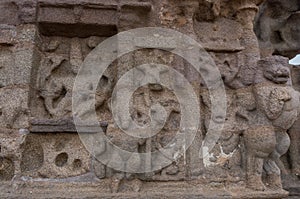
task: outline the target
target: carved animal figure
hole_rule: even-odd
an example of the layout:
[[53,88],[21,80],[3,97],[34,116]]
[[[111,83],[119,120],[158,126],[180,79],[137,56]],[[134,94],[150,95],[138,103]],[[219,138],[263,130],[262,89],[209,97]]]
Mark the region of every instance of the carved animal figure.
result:
[[287,131],[293,124],[298,117],[300,104],[299,98],[299,94],[291,85],[290,72],[289,70],[288,59],[280,56],[272,56],[261,60],[258,62],[258,66],[255,83],[253,87],[253,92],[256,102],[257,115],[256,118],[250,126],[244,133],[245,146],[246,150],[246,164],[247,186],[252,189],[257,190],[265,190],[266,187],[262,181],[262,173],[264,169],[266,173],[266,184],[268,184],[271,189],[282,189],[280,173],[281,162],[279,159],[282,155],[286,153],[290,145],[290,139],[287,133]]

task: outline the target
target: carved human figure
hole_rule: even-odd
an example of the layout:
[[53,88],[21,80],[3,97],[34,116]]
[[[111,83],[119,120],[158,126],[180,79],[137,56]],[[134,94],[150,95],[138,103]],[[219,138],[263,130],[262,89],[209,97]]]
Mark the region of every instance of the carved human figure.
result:
[[287,131],[293,124],[298,117],[300,104],[299,98],[299,94],[291,85],[290,72],[289,70],[288,59],[280,56],[273,56],[259,60],[258,65],[255,83],[253,86],[253,92],[256,102],[256,117],[251,121],[250,127],[244,133],[244,137],[246,152],[246,164],[247,186],[252,189],[259,190],[263,190],[266,188],[262,181],[262,173],[264,169],[266,173],[266,184],[268,184],[270,189],[281,189],[282,187],[280,174],[281,174],[280,168],[284,168],[279,158],[286,153],[290,145],[290,139],[287,133]]
[[[46,109],[51,116],[52,117],[60,117],[69,116],[71,113],[72,97],[73,83],[83,59],[83,56],[81,50],[81,46],[79,38],[72,38],[70,45],[70,53],[69,58],[63,55],[53,54],[48,53],[41,64],[42,66],[39,73],[39,82],[40,94],[44,99]],[[51,41],[47,47],[47,51],[54,51],[59,47],[59,42],[55,42]],[[55,74],[55,70],[60,70],[58,69],[62,69],[61,75]]]

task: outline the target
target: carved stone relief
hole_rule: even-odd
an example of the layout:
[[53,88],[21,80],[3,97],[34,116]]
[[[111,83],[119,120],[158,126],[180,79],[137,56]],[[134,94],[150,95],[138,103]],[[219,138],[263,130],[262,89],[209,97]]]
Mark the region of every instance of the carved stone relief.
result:
[[[299,113],[300,109],[299,80],[299,70],[288,65],[288,59],[274,54],[292,55],[296,49],[287,50],[299,41],[294,24],[298,22],[297,13],[288,2],[281,13],[263,13],[273,1],[253,0],[199,0],[184,1],[174,0],[152,1],[95,1],[91,0],[67,1],[30,0],[25,2],[0,3],[0,10],[6,17],[0,17],[0,28],[0,179],[7,187],[0,188],[0,193],[9,194],[9,181],[16,187],[13,192],[17,198],[31,188],[39,194],[37,187],[46,190],[53,187],[53,196],[64,197],[65,190],[70,188],[70,198],[81,192],[87,197],[156,197],[227,198],[284,198],[289,194],[283,190],[281,177],[299,174]],[[155,166],[151,158],[142,159],[138,156],[120,154],[114,151],[109,154],[109,161],[120,168],[111,168],[88,152],[85,145],[81,141],[72,118],[72,95],[74,81],[86,57],[100,43],[110,36],[122,31],[144,26],[156,26],[174,29],[191,37],[200,43],[213,60],[220,72],[226,92],[227,112],[223,128],[219,139],[211,151],[203,157],[200,148],[207,136],[212,114],[211,96],[202,76],[184,58],[166,51],[140,45],[145,38],[137,36],[133,42],[140,49],[124,55],[114,61],[99,79],[95,95],[87,95],[80,106],[82,115],[88,119],[90,115],[90,101],[95,99],[95,108],[100,126],[108,140],[119,148],[132,153],[144,153],[157,151],[173,143],[180,127],[182,108],[174,91],[159,84],[159,80],[163,79],[179,86],[184,83],[177,78],[166,79],[165,70],[153,74],[152,82],[136,89],[130,99],[129,115],[138,126],[149,126],[156,115],[164,115],[166,119],[162,129],[151,138],[138,138],[125,134],[124,129],[130,129],[132,123],[114,117],[112,109],[113,91],[120,78],[134,68],[138,69],[133,81],[137,82],[148,74],[150,70],[143,70],[138,66],[151,63],[167,65],[183,75],[192,86],[199,101],[200,113],[200,126],[191,146],[177,159],[169,165],[152,172],[135,173],[136,169],[147,169]],[[109,150],[107,142],[102,141],[97,152],[101,154]],[[270,26],[266,34],[262,31],[268,22]],[[257,12],[256,29],[257,37],[254,32],[254,22]],[[159,104],[165,111],[153,108]],[[170,35],[171,45],[177,41]],[[282,47],[278,39],[286,41]],[[116,120],[120,120],[120,126],[116,125]],[[85,136],[96,132],[86,132]],[[123,172],[130,168],[133,172]]]

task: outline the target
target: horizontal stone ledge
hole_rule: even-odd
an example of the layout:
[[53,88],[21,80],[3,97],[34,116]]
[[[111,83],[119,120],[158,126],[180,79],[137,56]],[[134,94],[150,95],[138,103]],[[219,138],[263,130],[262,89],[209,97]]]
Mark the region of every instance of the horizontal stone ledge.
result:
[[0,27],[0,45],[14,45],[16,43],[16,39],[17,33],[16,28],[15,26],[5,25],[1,24]]
[[97,36],[111,36],[117,33],[118,15],[118,5],[88,4],[90,3],[82,4],[73,4],[63,3],[54,5],[46,3],[39,3],[38,6],[37,21],[40,32],[44,35],[50,36],[54,35],[59,36],[76,37],[74,36],[83,37],[87,37],[92,35]]
[[77,5],[71,6],[59,6],[45,5],[39,7],[38,16],[38,23],[47,22],[69,24],[81,23],[90,24],[109,25],[114,24],[116,25],[118,21],[117,14],[118,11],[116,6],[112,6],[90,7]]
[[50,23],[40,23],[39,26],[39,31],[42,35],[49,36],[55,36],[76,37],[86,37],[93,36],[108,37],[117,34],[117,27],[113,25],[103,25],[83,24],[70,24]]
[[[32,133],[77,133],[77,131],[73,118],[65,118],[61,119],[32,119],[30,122],[30,126],[31,124],[29,131]],[[102,127],[102,130],[108,126],[106,125],[108,125],[106,121],[102,121],[98,123],[101,125],[96,124],[94,125],[78,126],[80,130],[84,129],[84,132],[79,132],[82,133],[99,133]]]
[[[153,198],[158,199],[162,198],[167,199],[188,198],[197,199],[195,198],[208,199],[282,199],[288,197],[288,192],[280,190],[278,191],[252,191],[244,188],[227,190],[229,189],[212,187],[208,184],[204,185],[192,185],[186,182],[178,182],[174,183],[170,182],[143,182],[143,186],[140,192],[129,192],[110,193],[110,179],[106,179],[98,181],[91,179],[91,181],[79,182],[66,182],[57,179],[53,180],[42,180],[35,181],[31,179],[30,183],[27,181],[14,181],[15,186],[11,186],[11,182],[1,183],[0,190],[3,198],[20,198],[28,196],[31,198],[38,198],[42,197],[51,198],[105,198],[116,198],[127,199],[132,198],[136,199],[141,198]],[[14,189],[14,187],[22,187],[18,189]],[[22,185],[26,182],[26,186]]]
[[150,12],[152,8],[152,4],[149,2],[134,2],[122,3],[121,1],[121,10],[124,9],[142,10],[143,11]]
[[119,0],[38,0],[38,3],[41,5],[55,5],[60,6],[75,5],[95,6],[93,5],[101,6],[107,6],[111,5],[115,6],[118,5]]

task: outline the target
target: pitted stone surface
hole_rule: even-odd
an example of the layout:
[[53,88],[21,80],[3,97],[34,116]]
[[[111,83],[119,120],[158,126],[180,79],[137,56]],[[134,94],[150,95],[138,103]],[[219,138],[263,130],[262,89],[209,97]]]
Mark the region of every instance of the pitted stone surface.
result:
[[[34,197],[69,198],[145,198],[266,198],[275,199],[284,198],[289,194],[282,189],[281,176],[285,188],[289,190],[292,198],[299,194],[300,155],[299,110],[300,70],[288,65],[288,59],[277,55],[292,57],[299,52],[300,41],[299,32],[299,1],[263,0],[191,0],[187,1],[173,0],[152,1],[148,0],[128,0],[124,1],[110,0],[2,0],[0,4],[0,191],[2,198]],[[167,65],[182,74],[192,86],[199,100],[200,112],[200,126],[192,144],[184,154],[170,165],[153,172],[138,174],[118,171],[110,168],[89,153],[77,134],[72,113],[73,84],[82,64],[91,51],[107,38],[120,32],[132,29],[151,26],[174,29],[191,37],[200,43],[209,54],[220,72],[226,89],[226,99],[227,111],[223,130],[217,143],[207,156],[200,158],[200,148],[207,135],[212,112],[210,93],[204,81],[207,70],[200,75],[184,58],[157,48],[168,50],[175,49],[179,43],[171,34],[162,43],[155,34],[148,37],[135,36],[132,40],[133,45],[139,49],[123,56],[113,62],[99,79],[95,95],[87,95],[80,107],[88,119],[90,113],[87,111],[90,100],[94,100],[99,124],[86,124],[85,136],[98,133],[101,128],[104,134],[112,143],[129,152],[144,153],[156,151],[173,142],[181,122],[182,107],[173,91],[159,84],[159,80],[165,78],[164,72],[154,75],[151,83],[137,89],[130,98],[130,116],[140,127],[151,124],[151,114],[158,110],[150,109],[155,103],[166,110],[166,121],[162,129],[153,137],[139,139],[126,134],[116,125],[112,112],[112,93],[119,79],[130,70],[143,64],[153,63]],[[135,168],[145,165],[152,167],[151,157],[142,165],[139,158],[124,157],[114,153],[109,154],[109,161],[114,162],[123,169],[133,164]],[[106,143],[100,141],[98,150],[99,156],[108,149]],[[137,73],[135,82],[149,70]],[[180,87],[182,79],[170,79]]]

